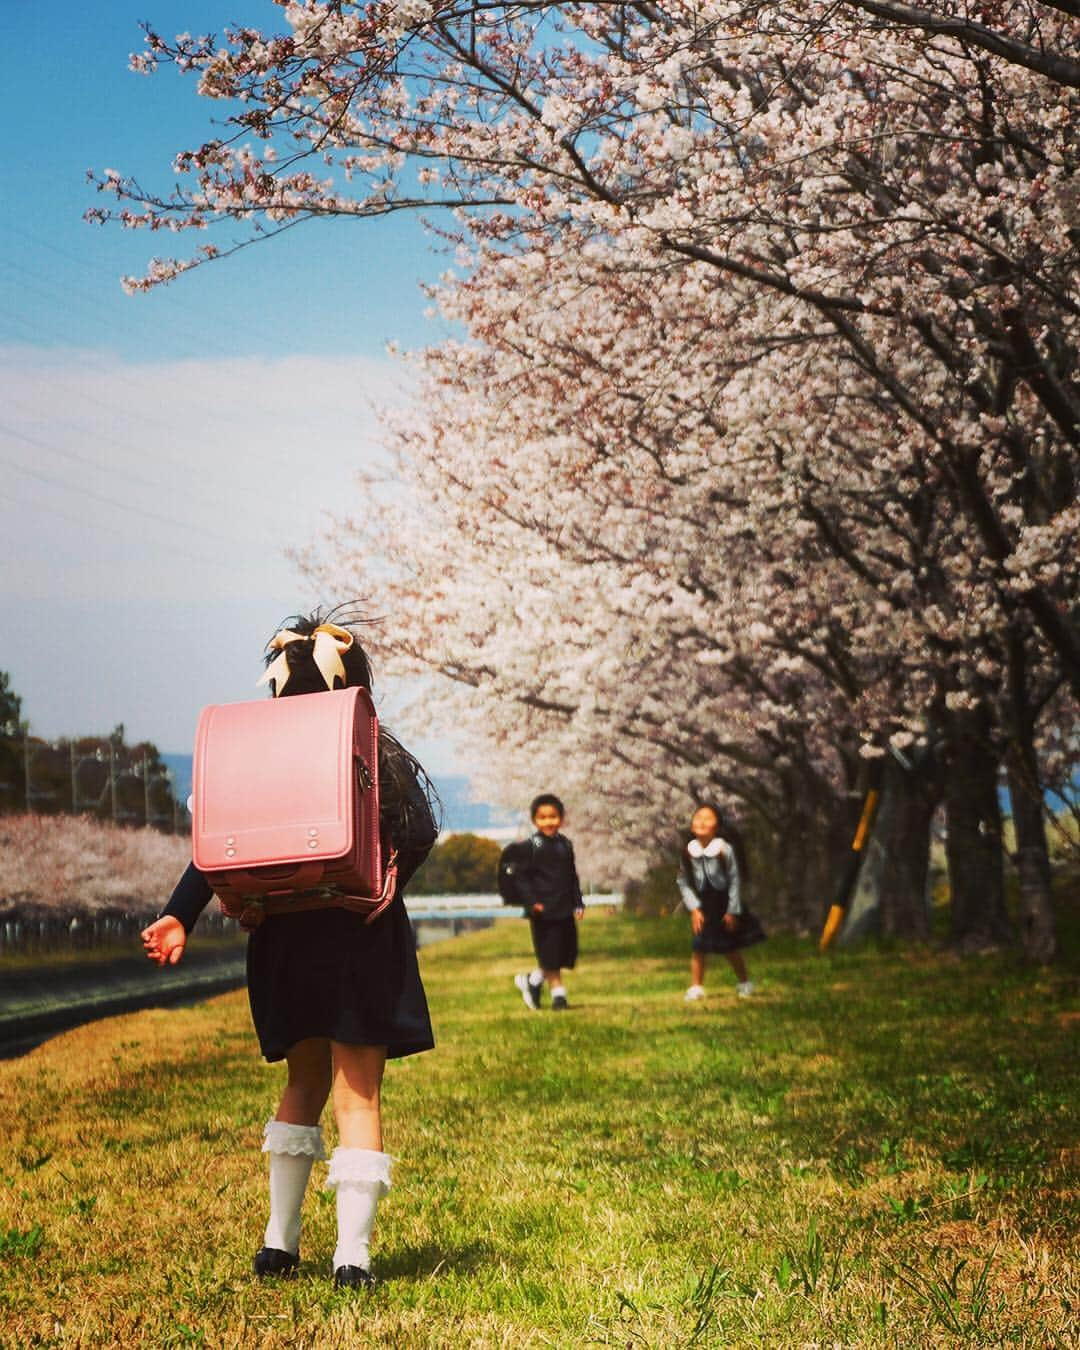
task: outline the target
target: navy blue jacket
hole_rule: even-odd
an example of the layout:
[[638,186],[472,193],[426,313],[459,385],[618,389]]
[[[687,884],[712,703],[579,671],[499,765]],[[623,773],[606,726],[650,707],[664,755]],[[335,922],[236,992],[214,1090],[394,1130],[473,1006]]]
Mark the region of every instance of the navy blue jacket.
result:
[[582,894],[575,862],[573,847],[569,839],[559,832],[548,838],[536,831],[529,840],[511,846],[514,856],[513,871],[507,879],[516,903],[521,904],[526,914],[532,916],[532,907],[539,902],[543,905],[543,912],[534,916],[546,920],[564,920],[571,917],[582,905]]

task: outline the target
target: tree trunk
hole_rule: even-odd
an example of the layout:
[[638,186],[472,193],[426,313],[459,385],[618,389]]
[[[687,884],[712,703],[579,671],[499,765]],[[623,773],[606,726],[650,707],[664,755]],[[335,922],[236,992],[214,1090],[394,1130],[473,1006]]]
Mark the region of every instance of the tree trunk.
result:
[[[774,910],[782,915],[780,926],[790,927],[798,932],[818,934],[832,898],[854,826],[847,822],[840,799],[820,800],[819,792],[794,774],[784,783],[786,806],[783,827],[774,845],[777,852],[777,870],[781,880]],[[760,894],[758,887],[752,883],[751,894]]]
[[929,910],[927,896],[931,825],[939,794],[933,771],[928,761],[906,769],[890,754],[884,764],[882,784],[883,799],[891,803],[886,830],[880,841],[885,854],[879,897],[880,929],[882,936],[924,942],[930,935]]
[[1035,716],[1028,690],[1026,654],[1021,636],[1016,635],[1010,643],[1009,680],[1011,731],[1006,763],[1017,849],[1016,858],[1019,886],[1020,932],[1025,959],[1043,964],[1053,961],[1057,950],[1049,857],[1046,839],[1042,785],[1034,745]]
[[997,793],[998,761],[990,742],[987,718],[981,710],[950,713],[948,724],[949,754],[945,780],[945,800],[947,820],[947,857],[951,896],[951,936],[953,944],[964,954],[988,951],[1008,944],[1012,938],[1004,897],[1001,816]]
[[796,804],[789,808],[788,822],[782,836],[778,841],[784,878],[785,904],[787,925],[802,934],[816,924],[821,907],[819,859],[815,856],[820,846],[816,833],[813,813]]
[[1009,747],[1006,763],[1017,849],[1016,856],[1019,885],[1020,931],[1025,959],[1044,964],[1053,961],[1057,951],[1049,858],[1047,848],[1041,789],[1033,752],[1028,756],[1025,748],[1014,741]]

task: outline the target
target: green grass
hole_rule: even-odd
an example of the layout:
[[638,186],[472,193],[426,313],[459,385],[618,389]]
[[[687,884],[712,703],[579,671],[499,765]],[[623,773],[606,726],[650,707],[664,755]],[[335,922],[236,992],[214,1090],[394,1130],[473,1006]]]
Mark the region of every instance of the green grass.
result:
[[727,967],[711,969],[709,999],[686,1007],[686,923],[589,915],[568,1015],[528,1014],[510,980],[526,963],[527,926],[513,920],[422,952],[438,1040],[437,1051],[389,1067],[384,1106],[388,1150],[396,1156],[395,1187],[381,1207],[374,1257],[381,1284],[373,1297],[334,1292],[328,1279],[334,1222],[332,1197],[314,1185],[308,1195],[300,1279],[262,1287],[248,1273],[265,1219],[261,1126],[274,1107],[283,1072],[258,1060],[243,993],[185,1010],[152,1010],[75,1030],[0,1068],[0,1345],[456,1346],[890,1346],[966,1345],[1069,1346],[1080,1300],[1075,1264],[1077,1139],[1075,969],[1030,974],[997,957],[963,963],[927,953],[865,951],[819,959],[808,943],[778,938],[749,954],[760,996],[739,1003]]

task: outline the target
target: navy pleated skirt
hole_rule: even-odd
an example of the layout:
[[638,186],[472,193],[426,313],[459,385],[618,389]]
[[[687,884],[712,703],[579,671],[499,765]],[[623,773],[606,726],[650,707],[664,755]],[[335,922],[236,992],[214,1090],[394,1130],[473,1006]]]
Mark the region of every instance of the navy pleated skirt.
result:
[[427,1003],[418,967],[415,941],[403,900],[400,894],[373,924],[366,924],[362,915],[338,908],[269,916],[249,937],[247,953],[247,980],[252,1017],[262,1053],[270,1062],[282,1060],[293,1045],[307,1038],[326,1038],[344,1043],[387,1047],[388,1058],[403,1057],[433,1048],[434,1041]]
[[747,909],[739,916],[735,930],[726,929],[720,914],[707,913],[704,927],[701,933],[693,936],[692,951],[708,954],[723,954],[752,946],[765,940],[766,935],[757,917]]

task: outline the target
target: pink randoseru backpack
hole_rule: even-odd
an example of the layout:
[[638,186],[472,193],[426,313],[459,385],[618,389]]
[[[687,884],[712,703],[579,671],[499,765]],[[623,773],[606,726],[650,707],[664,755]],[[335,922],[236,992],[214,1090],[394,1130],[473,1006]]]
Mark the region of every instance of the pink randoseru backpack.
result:
[[220,899],[222,911],[252,929],[269,913],[338,906],[361,911],[372,922],[393,899],[397,875],[392,852],[385,869],[379,822],[378,723],[369,693],[360,687],[205,707],[198,722],[193,767],[193,860]]

